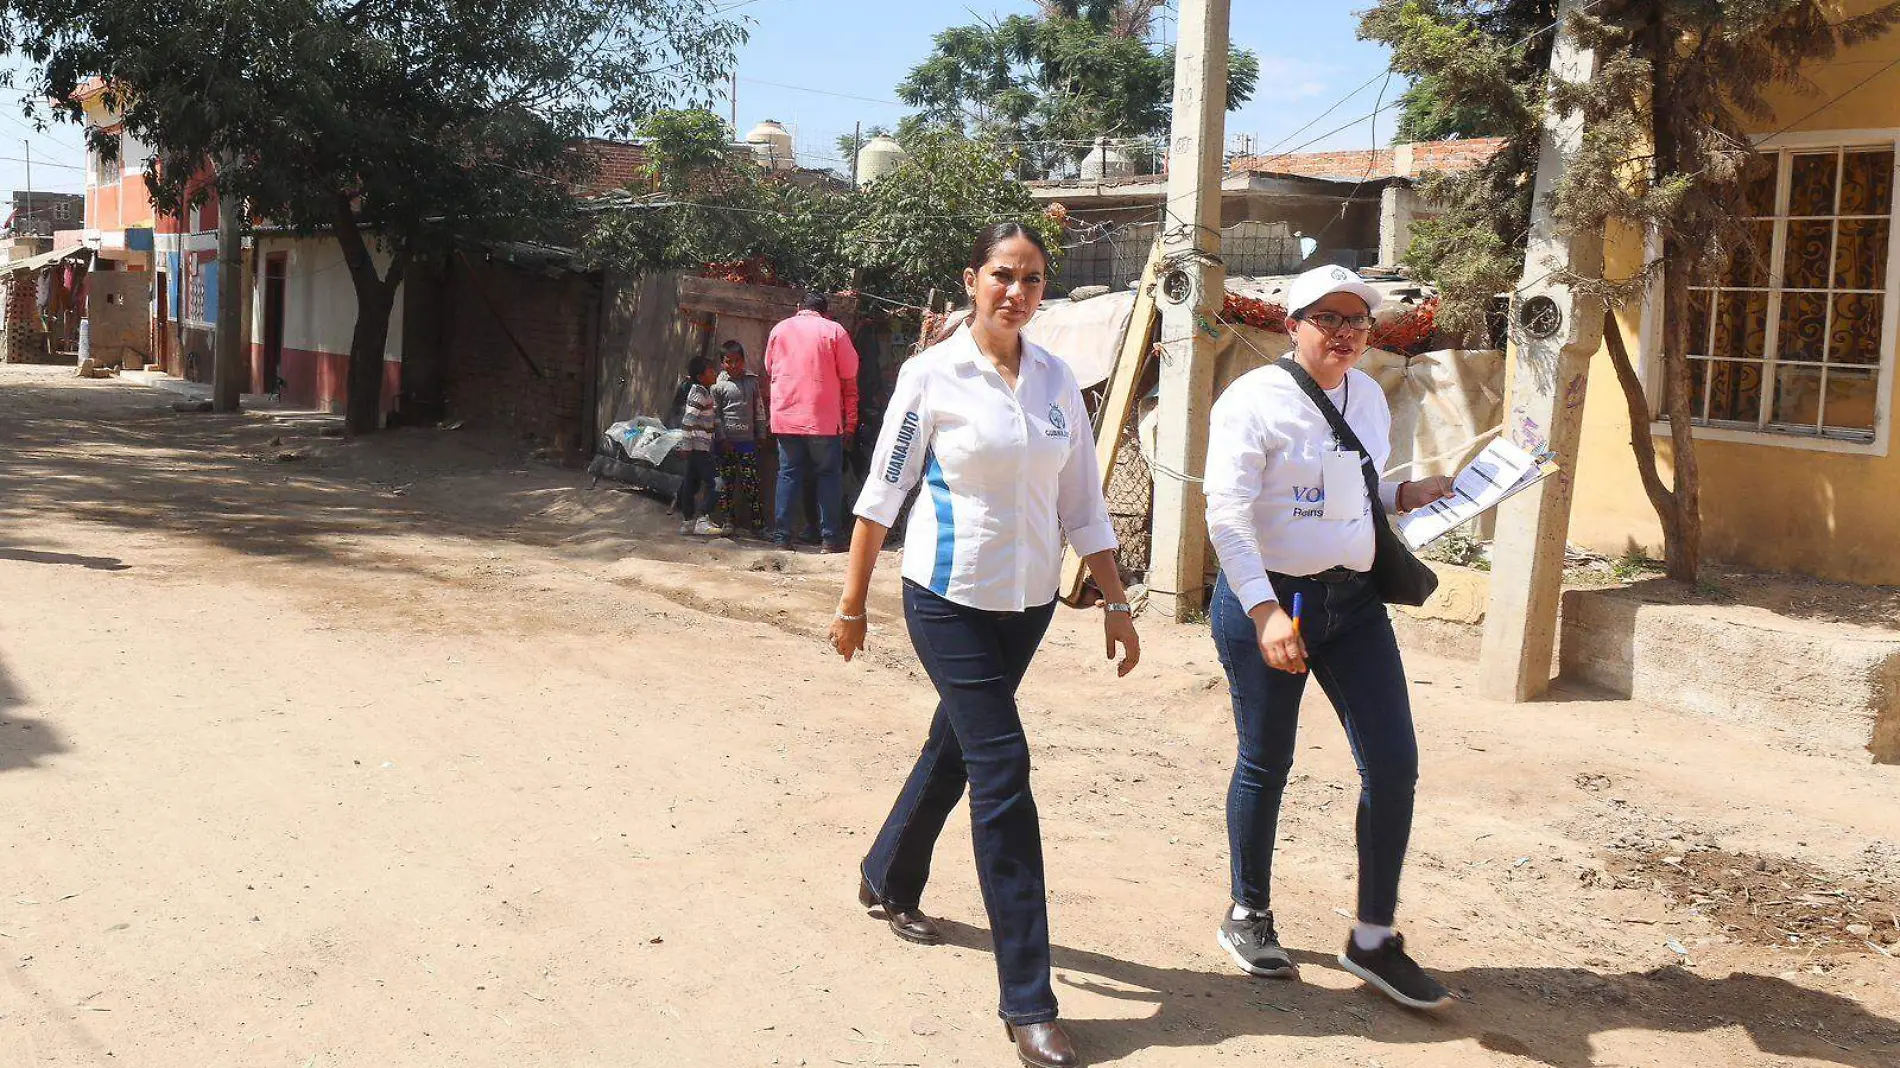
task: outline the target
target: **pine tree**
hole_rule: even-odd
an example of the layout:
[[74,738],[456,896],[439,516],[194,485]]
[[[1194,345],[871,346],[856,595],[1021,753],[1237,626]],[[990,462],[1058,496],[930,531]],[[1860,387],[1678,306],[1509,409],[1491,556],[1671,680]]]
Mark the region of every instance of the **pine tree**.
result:
[[1614,315],[1606,316],[1606,344],[1628,405],[1637,464],[1645,492],[1661,520],[1669,576],[1694,582],[1701,562],[1698,468],[1693,437],[1688,325],[1691,287],[1715,283],[1736,256],[1767,258],[1742,222],[1748,182],[1764,165],[1750,138],[1777,119],[1767,94],[1780,88],[1815,94],[1803,70],[1900,26],[1900,0],[1843,18],[1827,0],[1600,0],[1573,13],[1570,30],[1599,57],[1599,74],[1587,84],[1548,84],[1547,33],[1525,39],[1556,14],[1547,0],[1381,0],[1362,21],[1362,34],[1393,46],[1395,71],[1433,78],[1439,108],[1479,115],[1508,140],[1500,153],[1477,172],[1430,181],[1423,192],[1443,202],[1443,215],[1420,225],[1408,259],[1443,290],[1446,328],[1477,337],[1495,293],[1512,290],[1521,275],[1543,106],[1578,111],[1585,122],[1584,144],[1553,195],[1552,210],[1566,228],[1654,234],[1662,253],[1625,278],[1560,274],[1557,280],[1620,307],[1661,280],[1663,414],[1670,424],[1674,481],[1665,483],[1650,430],[1650,402]]

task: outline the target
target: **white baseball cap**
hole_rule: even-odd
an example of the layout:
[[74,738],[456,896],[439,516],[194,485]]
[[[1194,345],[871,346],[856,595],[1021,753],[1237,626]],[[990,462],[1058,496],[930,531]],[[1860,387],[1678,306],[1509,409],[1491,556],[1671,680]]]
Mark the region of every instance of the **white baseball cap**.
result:
[[1347,292],[1359,297],[1366,303],[1368,312],[1376,311],[1382,302],[1381,294],[1352,271],[1337,264],[1311,269],[1299,275],[1293,282],[1288,292],[1286,305],[1289,316],[1294,316],[1330,294],[1338,292]]

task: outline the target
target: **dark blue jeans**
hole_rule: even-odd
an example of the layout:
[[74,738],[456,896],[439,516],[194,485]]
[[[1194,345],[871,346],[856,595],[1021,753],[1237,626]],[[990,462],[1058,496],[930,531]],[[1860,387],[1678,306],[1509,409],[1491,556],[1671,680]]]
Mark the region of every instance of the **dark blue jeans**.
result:
[[[1359,873],[1357,918],[1364,923],[1392,925],[1413,815],[1418,756],[1405,675],[1387,610],[1366,578],[1333,583],[1276,574],[1269,576],[1282,605],[1290,609],[1294,592],[1303,594],[1302,630],[1310,673],[1317,678],[1343,725],[1361,778],[1356,824]],[[1212,630],[1229,682],[1238,735],[1238,756],[1227,799],[1233,902],[1247,908],[1268,909],[1271,868],[1279,808],[1294,757],[1298,712],[1307,676],[1275,670],[1262,658],[1254,625],[1222,574],[1215,587],[1211,609]]]
[[976,867],[991,929],[1000,988],[1000,1016],[1021,1026],[1056,1019],[1057,1008],[1051,982],[1051,956],[1039,820],[1030,787],[1030,752],[1014,695],[1052,618],[1054,602],[1021,613],[991,612],[959,606],[908,580],[904,584],[905,613],[912,642],[940,697],[924,747],[862,866],[862,874],[879,897],[892,907],[917,908],[928,878],[934,844],[968,782]]
[[810,480],[816,483],[819,536],[828,545],[843,544],[842,456],[841,437],[835,436],[788,435],[778,435],[779,467],[775,504],[774,540],[790,541],[794,537],[793,520],[802,496],[801,488]]
[[712,513],[716,496],[717,472],[712,453],[705,451],[683,451],[684,470],[682,479],[673,501],[683,520],[690,522],[700,516],[706,516]]

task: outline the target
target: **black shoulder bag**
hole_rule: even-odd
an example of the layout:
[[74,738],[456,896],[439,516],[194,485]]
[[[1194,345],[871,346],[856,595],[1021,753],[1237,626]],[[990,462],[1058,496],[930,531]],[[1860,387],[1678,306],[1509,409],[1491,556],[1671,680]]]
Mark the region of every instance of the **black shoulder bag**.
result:
[[1370,577],[1384,603],[1421,606],[1437,588],[1440,580],[1431,569],[1416,557],[1388,521],[1380,499],[1378,479],[1371,456],[1338,410],[1308,372],[1291,357],[1283,356],[1277,362],[1294,380],[1323,414],[1341,443],[1359,453],[1375,524],[1375,555]]

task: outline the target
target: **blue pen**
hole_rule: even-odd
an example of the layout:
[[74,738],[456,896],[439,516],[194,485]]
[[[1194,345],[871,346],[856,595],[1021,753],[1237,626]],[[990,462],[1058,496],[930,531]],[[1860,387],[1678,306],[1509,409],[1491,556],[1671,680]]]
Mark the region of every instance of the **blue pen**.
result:
[[1303,598],[1301,593],[1295,592],[1293,597],[1291,610],[1294,632],[1296,636],[1300,633],[1301,618]]

